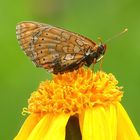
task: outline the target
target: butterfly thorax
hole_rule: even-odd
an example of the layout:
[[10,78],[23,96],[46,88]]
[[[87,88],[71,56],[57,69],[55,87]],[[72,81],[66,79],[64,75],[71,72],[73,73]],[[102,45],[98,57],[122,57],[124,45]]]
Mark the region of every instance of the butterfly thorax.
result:
[[106,45],[100,44],[101,45],[96,45],[88,50],[87,51],[85,54],[85,63],[86,61],[85,65],[88,66],[89,66],[94,63],[94,64],[100,61],[103,57],[106,50]]

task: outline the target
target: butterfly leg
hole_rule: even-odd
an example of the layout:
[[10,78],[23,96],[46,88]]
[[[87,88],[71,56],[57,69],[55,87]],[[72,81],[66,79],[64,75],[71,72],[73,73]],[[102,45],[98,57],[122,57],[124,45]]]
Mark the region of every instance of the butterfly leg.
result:
[[102,71],[103,59],[103,57],[100,61],[100,71]]
[[94,73],[94,66],[96,63],[96,59],[95,57],[92,64],[92,68],[91,68]]

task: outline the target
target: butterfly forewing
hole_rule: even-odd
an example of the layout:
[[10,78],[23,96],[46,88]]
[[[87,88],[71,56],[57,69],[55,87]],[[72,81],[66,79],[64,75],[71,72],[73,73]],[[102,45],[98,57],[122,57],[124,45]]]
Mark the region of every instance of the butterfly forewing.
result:
[[27,56],[29,56],[36,66],[45,68],[54,73],[62,73],[67,71],[71,71],[78,68],[84,64],[84,55],[87,51],[87,50],[91,48],[94,49],[95,43],[88,39],[78,34],[59,28],[47,24],[43,24],[34,22],[23,22],[19,24],[18,24],[16,28],[16,32],[18,41],[22,49],[23,49]]

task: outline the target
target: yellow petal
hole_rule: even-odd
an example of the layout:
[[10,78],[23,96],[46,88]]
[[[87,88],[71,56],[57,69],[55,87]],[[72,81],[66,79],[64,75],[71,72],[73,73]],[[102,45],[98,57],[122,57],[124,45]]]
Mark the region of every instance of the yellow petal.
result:
[[97,106],[92,109],[89,109],[84,112],[85,113],[80,114],[80,126],[82,134],[82,140],[116,140],[116,122],[117,124],[116,115],[116,110],[114,105],[111,105],[107,107],[106,108],[102,106]]
[[50,114],[46,114],[40,121],[36,126],[30,135],[28,139],[29,140],[57,140],[55,139],[60,140],[65,140],[65,130],[67,122],[70,116],[68,115],[62,114],[58,115]]
[[38,122],[40,118],[40,115],[36,114],[32,114],[28,116],[28,117],[21,128],[18,134],[14,139],[15,140],[26,140],[33,129]]
[[130,119],[131,118],[129,118],[127,113],[123,107],[119,102],[116,106],[117,106],[117,121],[118,119],[117,128],[118,126],[117,131],[117,140],[138,140],[140,139]]

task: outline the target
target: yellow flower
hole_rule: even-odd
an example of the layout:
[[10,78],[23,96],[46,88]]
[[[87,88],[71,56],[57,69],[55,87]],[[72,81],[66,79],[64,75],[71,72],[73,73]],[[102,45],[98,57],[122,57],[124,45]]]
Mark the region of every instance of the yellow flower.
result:
[[23,125],[18,134],[14,140],[66,140],[66,127],[71,117],[75,117],[79,120],[79,124],[82,140],[138,140],[139,137],[132,123],[123,107],[120,103],[121,98],[123,94],[122,87],[117,86],[118,82],[112,74],[107,74],[101,71],[94,73],[89,69],[82,68],[76,71],[63,74],[54,75],[52,81],[46,81],[41,83],[37,91],[33,92],[31,96],[28,101],[28,107],[26,111],[30,114],[29,115]]

